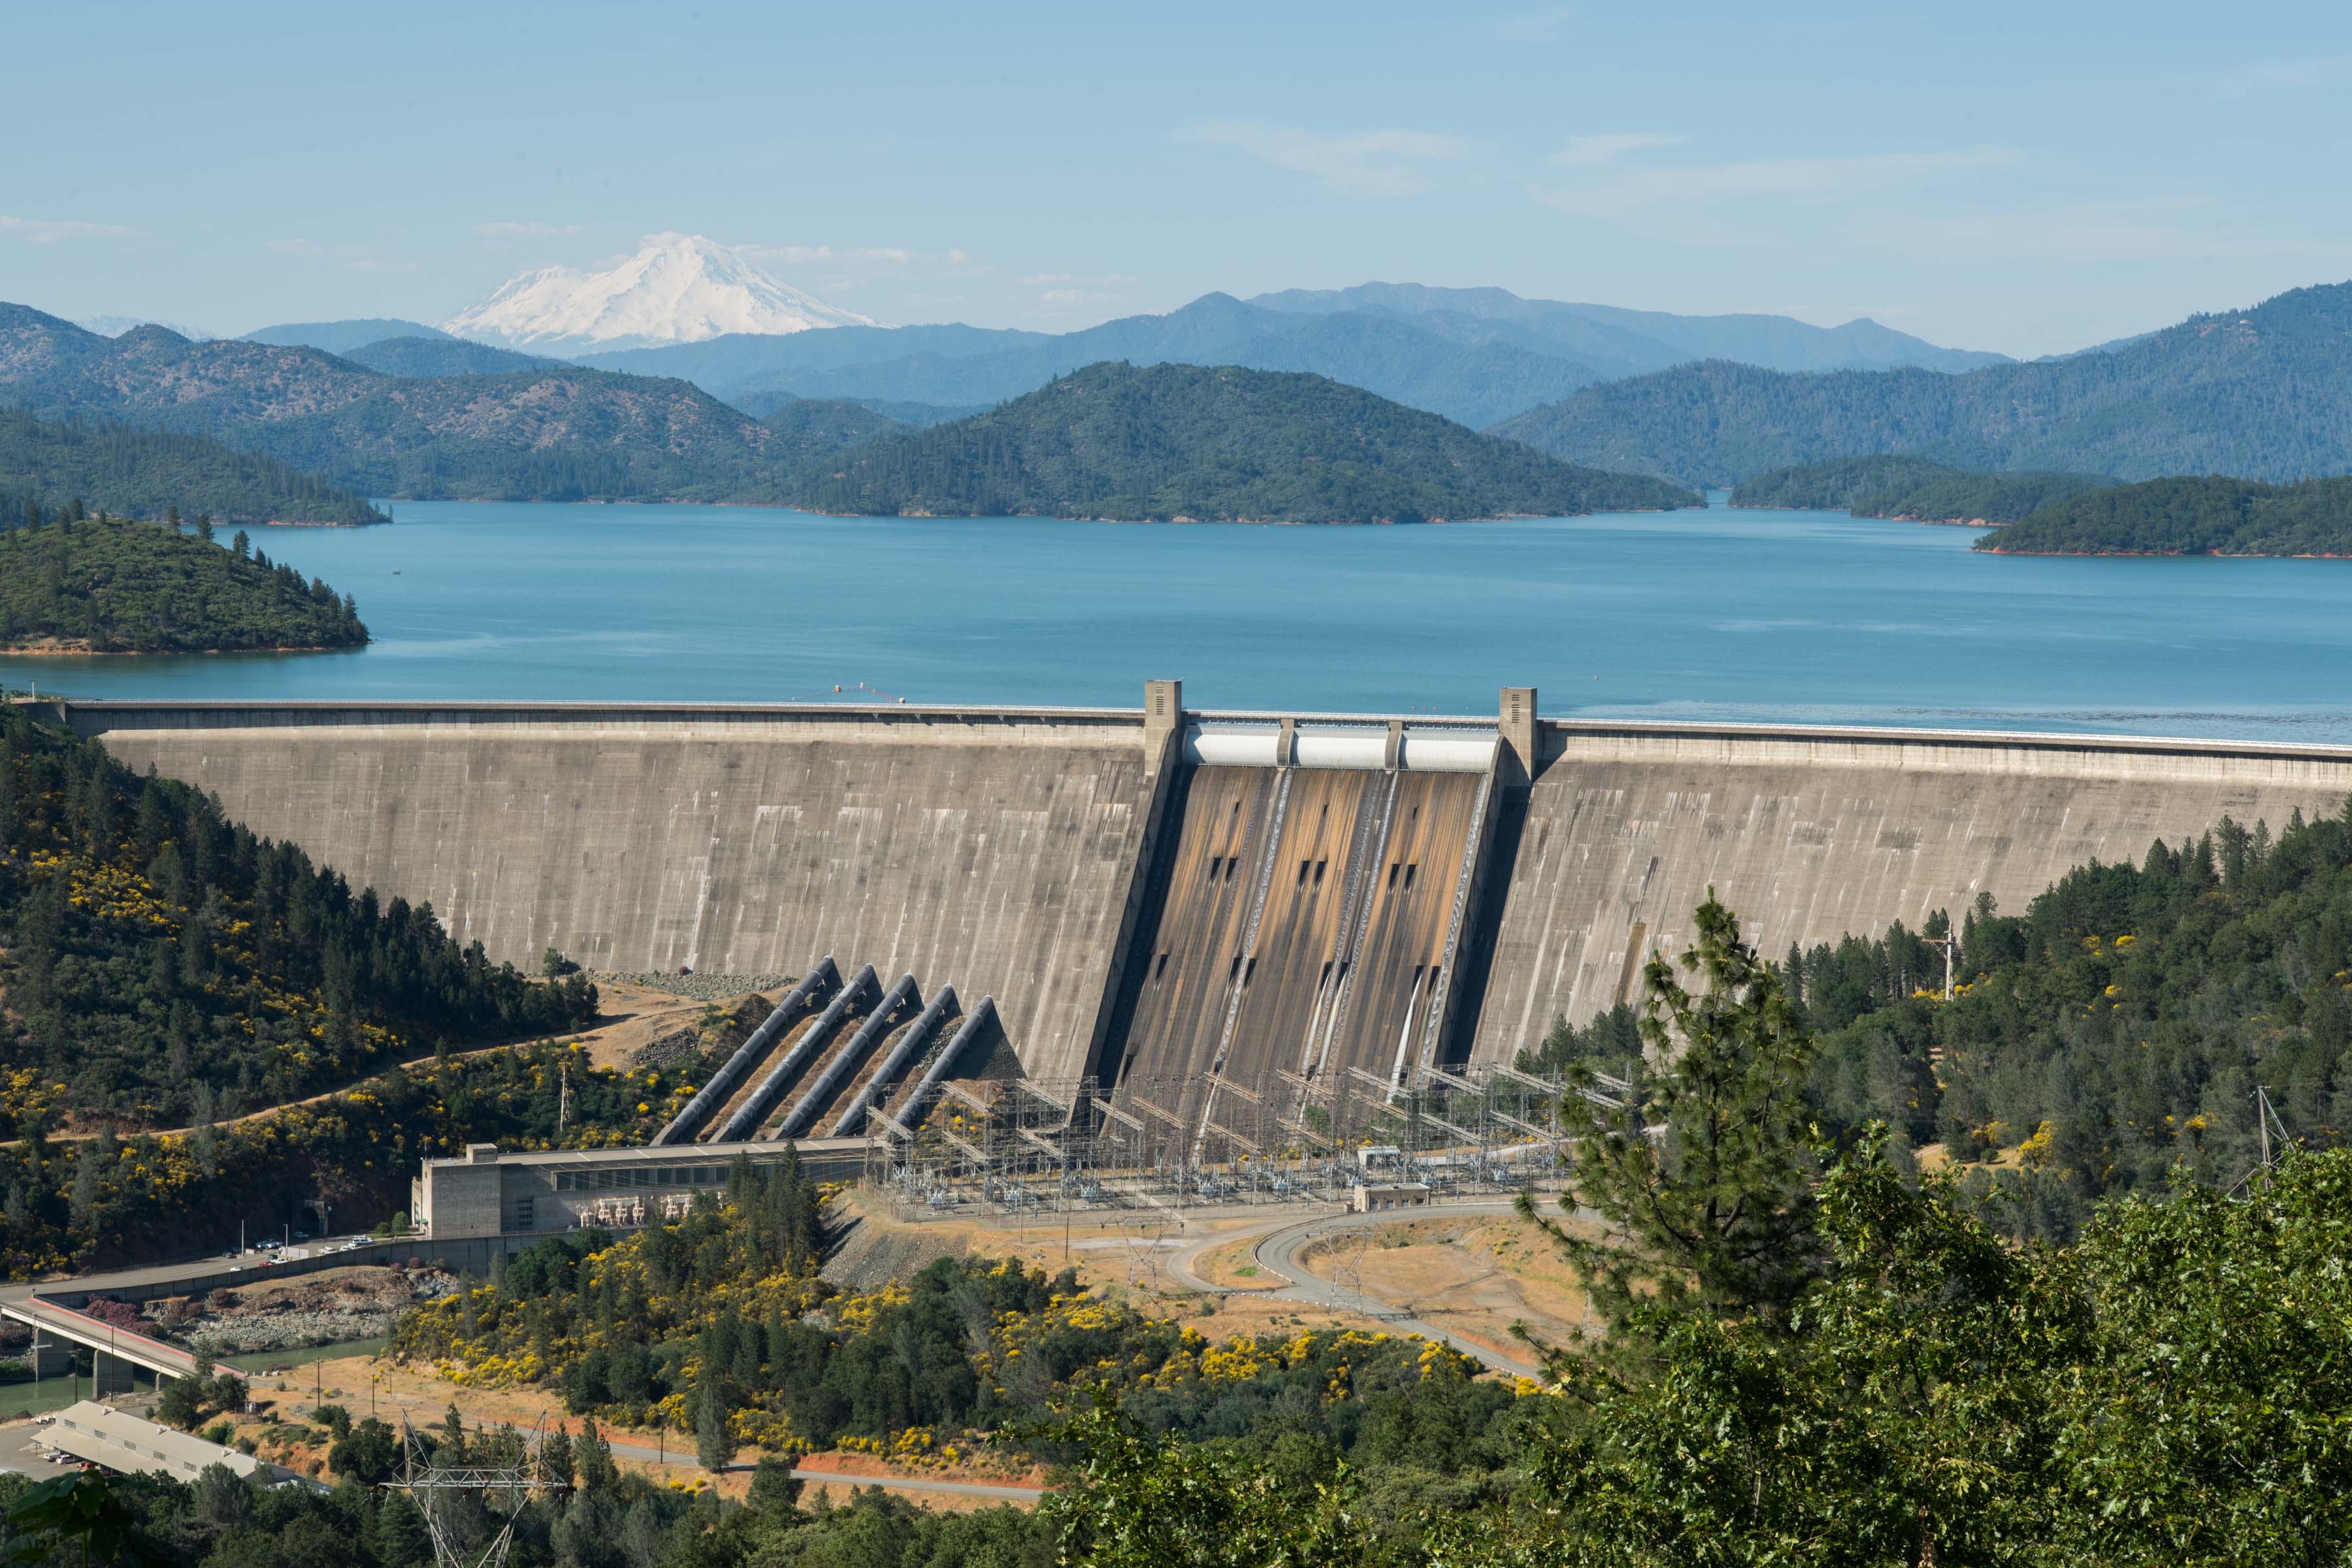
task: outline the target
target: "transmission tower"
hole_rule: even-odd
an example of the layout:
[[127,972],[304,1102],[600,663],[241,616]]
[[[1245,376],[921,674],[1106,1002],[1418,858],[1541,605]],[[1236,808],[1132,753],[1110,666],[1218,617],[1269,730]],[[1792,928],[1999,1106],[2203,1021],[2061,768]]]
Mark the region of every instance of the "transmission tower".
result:
[[2277,1163],[2279,1149],[2273,1147],[2273,1135],[2275,1131],[2279,1147],[2292,1145],[2294,1141],[2271,1102],[2265,1087],[2257,1087],[2254,1092],[2258,1116],[2258,1129],[2261,1140],[2261,1164],[2265,1169],[2274,1169]]
[[[531,1491],[559,1484],[545,1473],[543,1416],[509,1463],[492,1465],[453,1464],[446,1462],[424,1441],[404,1415],[404,1459],[402,1479],[393,1486],[410,1494],[424,1517],[434,1545],[436,1568],[504,1568],[512,1542],[515,1518]],[[504,1517],[492,1538],[478,1549],[461,1541],[453,1513],[463,1497],[478,1496],[485,1504],[500,1498],[506,1502]]]

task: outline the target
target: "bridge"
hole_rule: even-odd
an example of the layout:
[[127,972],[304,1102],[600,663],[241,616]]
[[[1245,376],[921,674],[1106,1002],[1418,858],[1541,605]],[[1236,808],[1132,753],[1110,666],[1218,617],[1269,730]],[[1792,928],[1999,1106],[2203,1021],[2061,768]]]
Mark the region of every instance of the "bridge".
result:
[[0,1298],[0,1316],[32,1326],[37,1336],[44,1333],[92,1351],[94,1383],[104,1384],[106,1360],[143,1369],[162,1379],[192,1377],[201,1374],[198,1359],[187,1352],[26,1292]]

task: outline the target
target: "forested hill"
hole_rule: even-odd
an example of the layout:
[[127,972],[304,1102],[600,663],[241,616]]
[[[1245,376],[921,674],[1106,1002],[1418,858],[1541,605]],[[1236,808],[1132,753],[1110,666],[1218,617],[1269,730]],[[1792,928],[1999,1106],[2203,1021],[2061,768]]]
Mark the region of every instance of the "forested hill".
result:
[[197,343],[152,325],[110,340],[26,307],[0,304],[0,399],[51,419],[74,415],[203,436],[268,456],[366,494],[401,498],[781,501],[790,444],[747,416],[686,383],[564,367],[488,375],[402,377],[382,374],[319,350],[230,340]]
[[2125,555],[2187,554],[2352,557],[2352,478],[2316,479],[2284,486],[2213,476],[2166,478],[2065,500],[2042,508],[2012,527],[1978,541],[1977,548],[2004,553]]
[[230,546],[184,534],[175,527],[100,516],[76,517],[69,509],[0,533],[0,649],[47,648],[102,653],[243,651],[346,647],[366,644],[369,635],[351,600],[251,549],[242,530]]
[[2282,481],[2352,470],[2352,283],[2298,289],[2248,310],[2200,317],[2105,351],[1945,375],[1916,369],[1787,374],[1717,360],[1593,386],[1495,426],[1495,431],[1571,461],[1660,475],[1685,483],[1727,486],[1773,468],[1863,455],[1911,452],[1967,468],[2095,472],[2131,480],[2180,473],[2229,473]]
[[348,350],[341,356],[352,363],[388,375],[418,378],[507,374],[519,371],[569,368],[562,362],[462,340],[441,337],[394,337]]
[[363,524],[388,521],[366,499],[266,457],[234,451],[202,437],[142,431],[77,419],[54,424],[21,412],[0,411],[0,527],[15,526],[30,504],[52,510],[76,501],[113,513],[160,522],[175,507],[191,517],[205,513],[222,525],[280,522]]
[[793,398],[781,404],[763,416],[761,423],[785,439],[797,456],[813,458],[910,428],[907,423],[854,403],[842,400]]
[[268,843],[223,817],[203,791],[124,769],[97,742],[67,736],[16,705],[0,705],[0,974],[9,1003],[0,1024],[0,1086],[9,1085],[11,1128],[25,1116],[118,1118],[131,1124],[184,1125],[199,1109],[199,1087],[256,1105],[310,1092],[397,1054],[493,1036],[556,1031],[593,1015],[594,991],[583,981],[537,984],[451,941],[429,910],[355,889],[292,845]]
[[869,443],[804,470],[801,503],[822,510],[865,515],[1034,515],[1115,519],[1363,523],[1675,508],[1702,504],[1695,494],[1658,481],[1575,467],[1314,374],[1170,364],[1101,363],[1077,372],[982,416]]
[[2101,476],[2038,472],[2008,473],[1964,470],[1917,457],[1877,455],[1777,469],[1741,482],[1730,492],[1729,504],[1735,507],[1795,508],[1848,510],[1852,515],[1940,523],[2006,525],[2042,507],[2112,486],[2116,481]]

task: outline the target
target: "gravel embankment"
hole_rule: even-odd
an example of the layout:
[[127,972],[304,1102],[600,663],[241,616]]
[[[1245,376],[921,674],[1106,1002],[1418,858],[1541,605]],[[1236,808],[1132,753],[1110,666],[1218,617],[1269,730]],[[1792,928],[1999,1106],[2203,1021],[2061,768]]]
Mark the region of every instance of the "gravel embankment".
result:
[[588,979],[598,984],[619,984],[667,992],[696,1001],[719,1002],[750,992],[764,992],[786,989],[798,980],[799,976],[775,973],[729,973],[698,972],[691,974],[656,972],[611,972],[592,970],[585,972]]
[[387,1335],[397,1317],[415,1305],[452,1293],[458,1286],[455,1277],[441,1271],[363,1268],[344,1277],[215,1292],[211,1299],[191,1299],[176,1308],[171,1300],[146,1303],[145,1315],[165,1327],[165,1337],[199,1352],[216,1356],[292,1349]]

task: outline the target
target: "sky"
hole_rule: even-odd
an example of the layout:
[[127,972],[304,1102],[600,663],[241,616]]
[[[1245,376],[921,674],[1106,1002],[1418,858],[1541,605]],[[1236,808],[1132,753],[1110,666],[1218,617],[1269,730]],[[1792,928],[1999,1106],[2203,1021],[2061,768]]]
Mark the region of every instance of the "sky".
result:
[[1939,343],[2029,355],[2074,349],[2352,274],[2352,6],[2073,3],[1942,5],[1257,4],[735,5],[110,5],[14,8],[9,112],[0,118],[0,298],[71,318],[135,315],[229,334],[276,322],[381,315],[438,321],[527,268],[606,262],[656,231],[695,232],[747,250],[782,279],[889,324],[948,321],[1060,331],[1226,293],[1403,280],[1685,313],[1780,312],[1826,326],[1864,315]]

